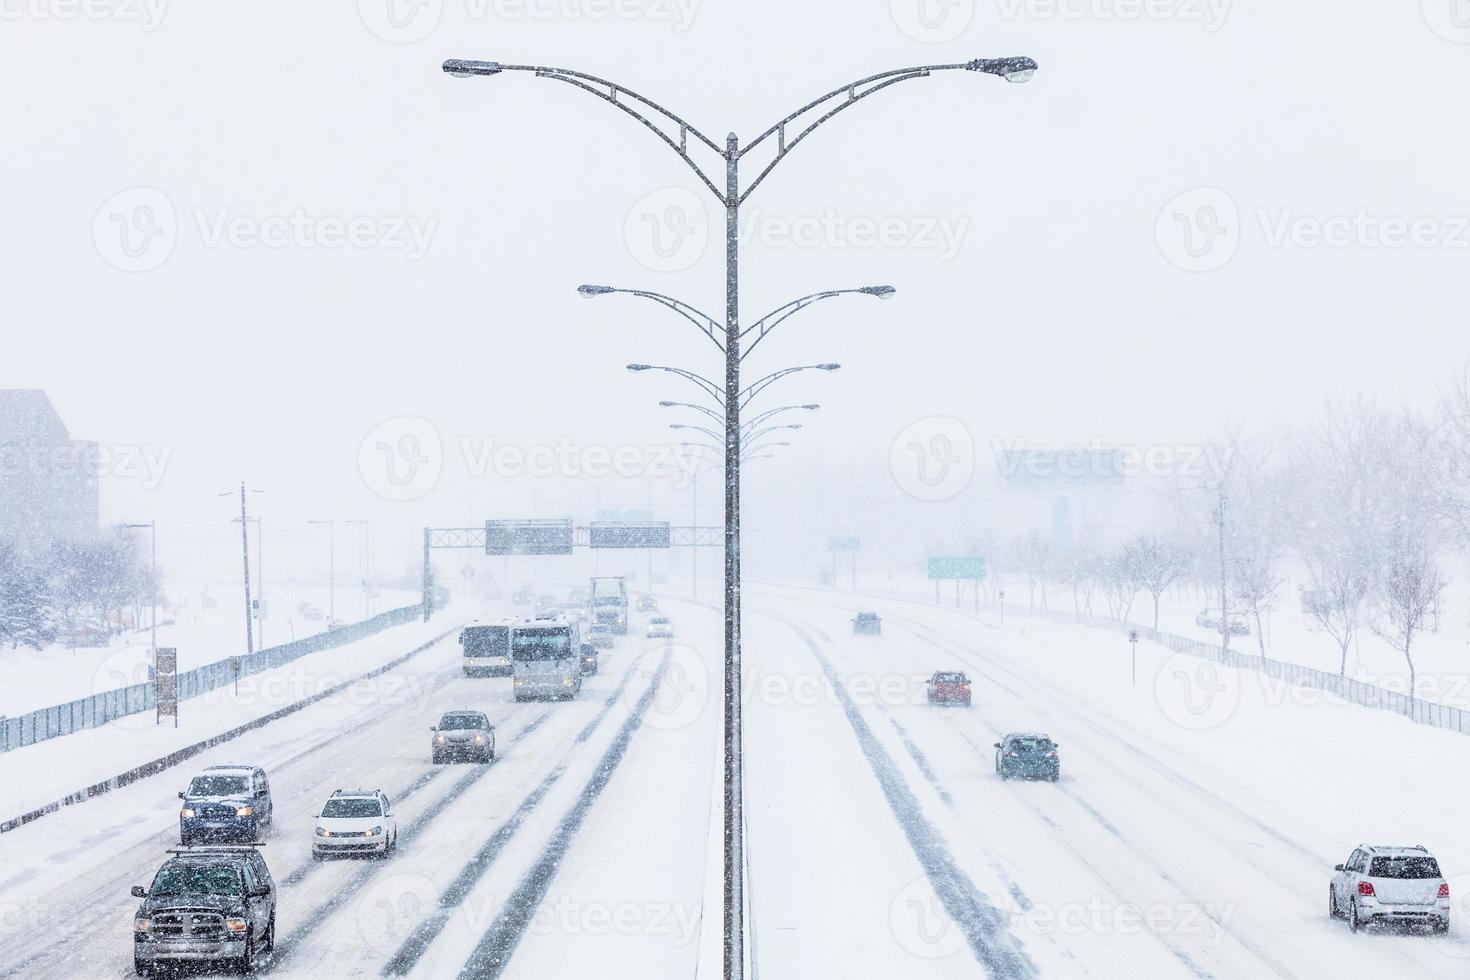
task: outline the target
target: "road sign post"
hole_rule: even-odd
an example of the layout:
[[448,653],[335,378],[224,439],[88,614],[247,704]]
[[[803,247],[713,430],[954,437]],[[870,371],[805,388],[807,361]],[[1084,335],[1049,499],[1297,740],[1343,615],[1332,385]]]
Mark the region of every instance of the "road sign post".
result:
[[1136,687],[1136,658],[1137,644],[1139,636],[1138,631],[1135,629],[1129,631],[1129,641],[1131,645],[1132,654],[1131,659],[1131,682]]
[[178,728],[177,675],[177,648],[157,648],[155,659],[156,711],[155,723],[160,724],[162,716],[171,715],[174,720],[174,726]]

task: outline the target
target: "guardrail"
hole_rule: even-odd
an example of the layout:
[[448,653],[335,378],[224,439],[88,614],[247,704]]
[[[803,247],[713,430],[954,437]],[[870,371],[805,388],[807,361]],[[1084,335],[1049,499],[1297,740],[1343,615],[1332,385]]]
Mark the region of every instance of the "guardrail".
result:
[[[0,719],[0,753],[6,752],[80,731],[101,726],[128,715],[155,709],[157,703],[155,682],[148,681],[37,710],[12,718]],[[232,659],[240,662],[239,678],[281,666],[308,654],[347,645],[391,627],[416,621],[422,616],[422,607],[417,604],[387,611],[369,619],[247,655],[214,662],[180,674],[177,678],[178,700],[183,701],[233,683],[237,677],[232,668]]]
[[1136,630],[1140,639],[1159,644],[1174,652],[1194,656],[1237,669],[1254,671],[1295,686],[1319,690],[1364,707],[1395,712],[1416,723],[1470,735],[1470,711],[1433,701],[1428,701],[1373,684],[1299,665],[1240,652],[1104,615],[1086,615],[1064,611],[1040,610],[1021,605],[981,602],[978,609],[990,613],[1033,617],[1064,625],[1099,627],[1126,634]]

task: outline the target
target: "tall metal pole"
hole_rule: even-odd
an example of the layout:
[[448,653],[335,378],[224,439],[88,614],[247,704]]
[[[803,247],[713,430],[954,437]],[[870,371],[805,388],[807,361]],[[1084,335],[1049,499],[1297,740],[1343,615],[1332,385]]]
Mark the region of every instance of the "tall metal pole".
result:
[[739,239],[739,139],[734,133],[728,134],[726,146],[726,352],[725,567],[725,620],[724,791],[724,980],[742,980],[744,973],[743,857],[743,768],[741,738],[741,666],[740,643],[741,618],[740,539],[740,472],[741,450],[740,403]]
[[157,625],[158,593],[159,585],[156,542],[156,519],[150,522],[150,557],[152,581],[151,586],[151,644],[155,666],[156,664],[157,640]]
[[422,601],[423,607],[423,622],[429,622],[432,610],[431,581],[431,530],[427,526],[424,530],[423,549]]
[[240,521],[242,536],[242,551],[246,630],[247,634],[247,654],[254,653],[254,638],[250,578],[250,568],[248,548],[248,520],[246,508],[246,489],[243,480],[240,486],[240,498],[241,512]]
[[1226,561],[1225,528],[1227,497],[1221,492],[1216,513],[1216,521],[1218,528],[1221,593],[1222,602],[1220,627],[1222,636],[1222,650],[1228,653],[1229,647],[1230,631],[1229,626],[1228,579]]

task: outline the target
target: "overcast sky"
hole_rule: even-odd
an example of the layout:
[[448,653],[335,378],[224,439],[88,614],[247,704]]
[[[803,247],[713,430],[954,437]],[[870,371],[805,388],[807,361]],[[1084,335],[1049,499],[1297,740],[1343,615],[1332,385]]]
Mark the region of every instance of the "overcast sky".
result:
[[[117,460],[104,482],[104,520],[158,519],[212,538],[227,505],[213,496],[244,479],[271,492],[260,505],[283,519],[368,517],[392,526],[405,557],[422,525],[649,504],[688,517],[689,491],[667,479],[531,480],[485,450],[568,446],[576,467],[597,469],[587,447],[633,447],[641,467],[677,436],[657,401],[698,394],[670,377],[630,376],[622,365],[641,360],[719,373],[717,351],[682,319],[628,297],[578,298],[581,281],[660,290],[720,313],[723,217],[686,165],[633,120],[583,92],[524,74],[456,80],[439,69],[450,56],[563,66],[610,78],[665,104],[718,141],[730,130],[747,139],[821,92],[888,68],[1026,53],[1043,66],[1029,86],[955,72],[897,85],[824,126],[750,198],[744,218],[743,308],[753,316],[812,290],[891,282],[897,298],[833,300],[782,326],[746,364],[759,374],[789,364],[841,361],[841,373],[793,377],[765,403],[821,401],[787,449],[747,474],[754,522],[834,532],[874,522],[872,504],[924,498],[895,461],[910,447],[973,445],[963,466],[988,471],[994,444],[1190,447],[1231,429],[1305,420],[1327,396],[1360,392],[1417,400],[1464,354],[1470,261],[1470,8],[1461,0],[1369,4],[1196,0],[662,0],[335,0],[331,3],[0,0],[5,288],[0,386],[46,388],[76,438],[98,440]],[[371,458],[428,445],[440,472],[423,487],[385,485]],[[712,480],[699,508],[706,524],[719,517]]]

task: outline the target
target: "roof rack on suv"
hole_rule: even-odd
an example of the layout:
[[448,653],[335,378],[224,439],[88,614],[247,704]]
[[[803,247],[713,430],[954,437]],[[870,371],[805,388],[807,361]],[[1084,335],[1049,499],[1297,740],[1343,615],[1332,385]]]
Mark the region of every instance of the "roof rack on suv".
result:
[[266,842],[248,842],[250,843],[226,844],[206,844],[167,849],[166,853],[182,855],[205,853],[246,853],[256,848],[264,847]]

